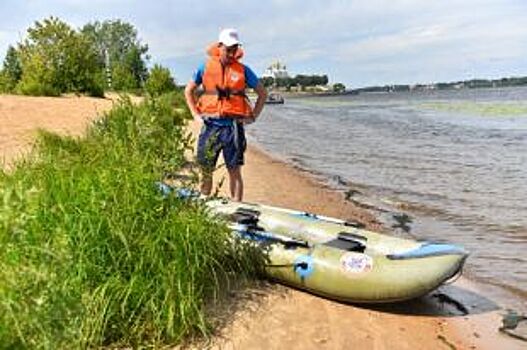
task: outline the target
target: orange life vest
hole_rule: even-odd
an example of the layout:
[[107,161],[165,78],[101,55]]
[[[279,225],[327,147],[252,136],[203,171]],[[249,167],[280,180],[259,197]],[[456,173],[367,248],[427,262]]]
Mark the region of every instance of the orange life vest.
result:
[[220,117],[233,117],[238,118],[251,117],[253,113],[251,105],[245,93],[246,85],[245,70],[243,65],[238,61],[243,55],[243,51],[239,48],[235,56],[235,61],[224,67],[220,61],[220,49],[218,44],[214,43],[208,48],[207,52],[209,56],[203,75],[202,84],[204,88],[204,92],[198,100],[197,107],[201,114]]

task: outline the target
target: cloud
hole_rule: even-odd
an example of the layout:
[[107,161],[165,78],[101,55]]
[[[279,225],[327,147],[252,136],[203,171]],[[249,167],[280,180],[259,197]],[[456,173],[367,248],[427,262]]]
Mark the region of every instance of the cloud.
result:
[[17,39],[33,21],[54,14],[76,27],[90,21],[121,18],[132,23],[138,30],[140,38],[149,45],[152,61],[169,64],[176,76],[189,76],[194,66],[204,59],[204,47],[215,39],[220,28],[230,26],[239,28],[246,51],[246,61],[257,71],[261,72],[274,60],[278,59],[286,63],[291,71],[298,73],[327,72],[333,79],[355,84],[366,84],[379,81],[379,76],[390,82],[399,82],[417,79],[456,78],[460,74],[474,74],[482,77],[504,71],[503,66],[509,66],[516,71],[527,70],[527,27],[524,23],[527,12],[527,2],[520,0],[446,0],[433,2],[418,0],[365,0],[361,1],[275,0],[265,2],[243,2],[232,0],[205,2],[160,0],[153,3],[118,0],[57,0],[24,2],[5,0],[0,5],[0,50],[5,51],[9,40]]

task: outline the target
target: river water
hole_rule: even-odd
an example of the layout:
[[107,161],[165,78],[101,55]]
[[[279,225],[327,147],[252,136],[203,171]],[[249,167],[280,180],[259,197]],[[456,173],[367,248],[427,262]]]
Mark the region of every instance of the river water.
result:
[[466,274],[471,278],[506,289],[525,301],[527,300],[527,87],[517,88],[483,89],[400,93],[371,93],[333,97],[307,97],[287,99],[285,105],[267,105],[258,123],[247,128],[250,140],[269,152],[314,174],[336,189],[345,192],[350,199],[373,204],[379,208],[379,215],[392,230],[415,238],[459,243],[472,253],[467,262]]

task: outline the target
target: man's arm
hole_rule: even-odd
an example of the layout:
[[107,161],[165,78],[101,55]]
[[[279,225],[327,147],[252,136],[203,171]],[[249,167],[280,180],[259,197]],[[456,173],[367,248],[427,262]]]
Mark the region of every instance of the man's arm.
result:
[[193,117],[195,121],[199,121],[200,120],[200,116],[199,112],[197,108],[195,92],[198,86],[192,79],[186,85],[184,93],[187,105],[188,106]]
[[257,99],[253,111],[253,117],[256,119],[260,114],[263,109],[267,96],[267,92],[265,88],[261,82],[258,82],[257,86],[254,89],[257,95]]

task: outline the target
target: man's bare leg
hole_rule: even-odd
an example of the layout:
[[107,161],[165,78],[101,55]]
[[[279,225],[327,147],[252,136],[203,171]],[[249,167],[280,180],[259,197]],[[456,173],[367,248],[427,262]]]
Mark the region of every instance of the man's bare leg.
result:
[[209,196],[211,192],[213,180],[212,173],[207,172],[203,172],[202,175],[200,187],[200,192],[204,195]]
[[243,197],[243,181],[241,171],[241,166],[237,166],[239,167],[228,169],[230,184],[230,191],[231,199],[235,201],[242,201]]

